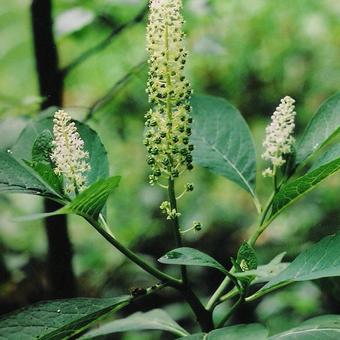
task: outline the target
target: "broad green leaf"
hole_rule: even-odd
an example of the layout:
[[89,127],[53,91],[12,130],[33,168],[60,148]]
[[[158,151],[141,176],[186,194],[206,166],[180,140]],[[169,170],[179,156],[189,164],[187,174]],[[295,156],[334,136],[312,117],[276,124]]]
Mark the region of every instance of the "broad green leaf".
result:
[[331,277],[340,276],[340,233],[323,238],[323,239],[319,242],[310,248],[304,251],[283,271],[278,275],[272,279],[256,293],[247,299],[252,300],[265,294],[273,290],[294,282],[312,280],[327,277]]
[[30,169],[13,157],[10,153],[6,152],[0,151],[0,192],[13,192],[33,194],[43,196],[54,198],[59,198],[58,194],[50,187],[45,183],[37,176]]
[[15,312],[5,315],[0,318],[0,340],[14,340],[49,339],[53,339],[57,340],[71,337],[72,335],[76,334],[85,329],[95,320],[126,305],[131,300],[131,296],[121,296],[123,297],[101,299],[89,298],[80,298],[65,300],[58,300],[42,302],[33,305]]
[[340,143],[336,143],[338,144],[333,145],[313,163],[311,168],[310,168],[308,172],[310,172],[316,169],[321,166],[326,164],[334,160],[339,159],[340,159]]
[[90,216],[97,220],[100,213],[104,207],[109,196],[118,186],[121,178],[120,176],[115,176],[104,180],[100,180],[93,184],[82,192],[71,202],[62,209],[66,212],[74,213],[83,216]]
[[127,317],[123,319],[116,320],[105,324],[85,334],[81,339],[94,339],[99,337],[106,336],[110,335],[114,333],[130,331],[147,330],[158,330],[167,331],[174,334],[178,336],[184,336],[190,334],[179,325],[164,311],[160,309],[155,309],[145,313],[139,312]]
[[195,266],[200,266],[211,267],[219,270],[224,273],[227,273],[227,270],[220,263],[210,256],[200,251],[193,248],[185,247],[181,247],[183,248],[178,248],[171,251],[166,254],[157,261],[166,264],[180,265]]
[[227,101],[221,98],[206,96],[197,96],[192,99],[193,132],[191,140],[195,147],[193,154],[194,161],[195,163],[208,169],[212,172],[223,176],[236,183],[255,197],[256,161],[255,149],[251,134],[247,124],[238,110]]
[[310,122],[305,131],[300,142],[296,146],[297,153],[296,158],[296,163],[297,165],[303,162],[317,150],[330,140],[332,137],[340,131],[340,93],[337,93],[325,101],[320,107],[315,115]]
[[92,185],[88,188],[83,191],[70,202],[59,210],[49,213],[45,213],[35,214],[27,216],[16,218],[17,221],[24,221],[35,220],[45,218],[52,216],[67,214],[76,214],[86,218],[86,217],[90,217],[96,220],[103,209],[107,200],[109,196],[119,184],[120,180],[120,176],[115,176],[104,180],[100,180]]
[[321,166],[316,169],[309,172],[303,176],[283,186],[275,196],[273,200],[271,216],[275,216],[279,214],[282,210],[302,196],[302,195],[311,190],[318,184],[329,176],[336,172],[340,169],[340,158],[339,158],[332,161]]
[[297,327],[279,334],[274,335],[269,338],[271,340],[278,340],[282,339],[291,340],[308,340],[312,339],[319,340],[336,340],[340,339],[340,315],[325,315],[313,318],[304,322],[299,326]]
[[186,337],[184,337],[179,339],[192,340],[255,340],[253,339],[260,340],[268,340],[268,331],[265,327],[260,324],[241,324],[239,325],[231,326],[211,331],[207,334],[196,334]]
[[[94,183],[101,179],[107,178],[109,175],[109,168],[108,164],[107,153],[101,141],[96,132],[81,122],[75,121],[79,133],[85,144],[85,148],[89,153],[89,161],[91,168],[87,175],[87,185]],[[32,148],[38,136],[46,129],[52,132],[53,126],[53,119],[50,117],[46,117],[31,121],[20,135],[15,145],[13,146],[12,151],[16,158],[21,159],[30,160],[31,158]]]

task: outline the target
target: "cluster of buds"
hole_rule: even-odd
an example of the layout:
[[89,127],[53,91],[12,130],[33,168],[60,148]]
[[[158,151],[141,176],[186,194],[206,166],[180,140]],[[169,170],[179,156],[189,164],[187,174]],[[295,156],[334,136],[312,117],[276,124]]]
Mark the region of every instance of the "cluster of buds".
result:
[[147,29],[147,50],[149,54],[149,77],[147,91],[152,109],[145,115],[146,121],[146,133],[144,143],[147,148],[148,154],[147,162],[151,167],[150,183],[154,184],[162,176],[169,178],[176,178],[184,169],[193,169],[191,152],[194,146],[189,143],[192,119],[190,115],[191,110],[190,99],[192,92],[191,87],[183,72],[186,61],[187,53],[184,46],[184,34],[182,30],[183,20],[181,13],[182,4],[180,0],[151,0],[149,21]]
[[86,172],[90,170],[90,165],[86,162],[89,156],[88,152],[84,151],[84,142],[81,138],[78,132],[74,122],[71,121],[71,117],[65,112],[60,110],[55,113],[53,123],[54,121],[53,131],[54,139],[52,142],[52,152],[50,156],[55,165],[55,169],[54,170],[57,175],[63,175],[65,182],[65,188],[66,192],[70,193],[74,192],[77,193],[84,190],[86,181]]
[[262,154],[262,158],[271,162],[273,167],[274,168],[268,168],[262,172],[264,177],[275,177],[276,169],[282,166],[286,161],[283,156],[292,153],[292,147],[295,141],[294,137],[292,135],[296,124],[294,123],[296,114],[294,104],[295,100],[288,96],[287,96],[282,99],[280,104],[276,109],[271,118],[272,120],[271,124],[266,129],[266,137],[262,145],[266,148],[264,153]]
[[170,202],[166,201],[164,201],[160,206],[161,211],[165,214],[167,215],[167,219],[170,220],[174,220],[179,217],[180,217],[181,214],[180,213],[175,210],[177,209],[171,209],[171,207]]

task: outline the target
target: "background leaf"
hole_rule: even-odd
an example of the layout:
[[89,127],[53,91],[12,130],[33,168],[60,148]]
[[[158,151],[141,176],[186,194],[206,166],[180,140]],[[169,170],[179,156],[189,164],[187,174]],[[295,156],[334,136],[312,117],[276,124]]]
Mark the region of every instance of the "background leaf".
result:
[[340,315],[323,315],[303,322],[300,326],[276,335],[270,337],[269,339],[272,340],[286,339],[287,340],[304,340],[317,339],[338,340],[340,337]]
[[308,171],[309,172],[310,172],[316,169],[321,166],[326,164],[334,160],[339,159],[340,159],[340,143],[335,143],[337,144],[333,145],[314,162],[312,166]]
[[41,339],[60,339],[67,338],[77,333],[98,318],[120,308],[130,301],[131,296],[121,296],[123,297],[101,299],[89,298],[80,298],[65,300],[60,300],[41,302],[10,314],[5,315],[0,318],[0,340],[29,340],[38,338]]
[[165,264],[181,265],[196,266],[200,266],[211,267],[219,270],[224,273],[228,272],[220,263],[210,256],[196,249],[187,247],[182,247],[173,250],[169,252],[159,259],[158,261]]
[[320,242],[319,242],[310,248],[304,251],[282,272],[271,280],[262,288],[256,293],[248,299],[252,300],[267,293],[268,292],[293,282],[312,280],[327,277],[331,277],[340,276],[340,233],[323,238]]
[[161,330],[170,332],[176,335],[181,336],[188,334],[188,332],[179,325],[164,311],[160,309],[155,309],[145,313],[138,312],[127,317],[123,319],[116,320],[103,325],[96,329],[89,332],[84,335],[81,339],[92,339],[103,336],[107,336],[114,333],[121,332],[143,330]]
[[192,101],[193,111],[192,110],[193,122],[193,132],[191,140],[195,147],[193,154],[194,161],[195,163],[208,169],[212,172],[223,176],[236,183],[255,197],[256,161],[255,149],[251,134],[247,124],[238,110],[227,101],[221,98],[206,96],[195,96]]
[[[107,156],[107,153],[97,133],[89,127],[81,122],[75,121],[79,133],[85,144],[85,150],[89,152],[89,161],[91,169],[87,174],[87,185],[97,182],[100,179],[107,178],[109,175],[109,168]],[[22,132],[12,150],[13,154],[19,159],[31,160],[31,155],[32,147],[36,139],[46,128],[52,132],[53,125],[53,121],[52,117],[46,117],[41,119],[32,120]]]
[[340,157],[315,169],[309,172],[303,176],[283,186],[275,196],[273,200],[271,216],[275,216],[281,212],[285,208],[299,198],[304,194],[312,189],[323,180],[334,173],[340,169]]
[[305,131],[300,142],[297,144],[296,151],[297,149],[296,162],[297,165],[303,162],[313,153],[324,145],[333,136],[340,131],[340,92],[327,99],[324,103],[323,102],[317,112],[310,122]]

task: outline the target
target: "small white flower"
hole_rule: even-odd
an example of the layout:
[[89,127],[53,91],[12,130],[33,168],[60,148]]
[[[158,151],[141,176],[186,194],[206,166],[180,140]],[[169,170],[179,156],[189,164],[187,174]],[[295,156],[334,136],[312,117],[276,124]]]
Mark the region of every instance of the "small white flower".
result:
[[271,124],[266,129],[266,137],[263,143],[263,145],[266,149],[262,156],[262,158],[271,162],[274,168],[275,169],[268,168],[263,172],[263,176],[274,177],[276,168],[281,167],[286,162],[283,156],[292,152],[292,146],[296,140],[292,136],[296,124],[294,123],[296,114],[294,104],[295,100],[288,96],[287,96],[282,99],[280,104],[276,109],[271,118],[272,120]]
[[55,163],[56,166],[54,170],[57,175],[63,175],[66,183],[66,191],[70,193],[73,192],[78,192],[84,190],[86,179],[85,173],[90,170],[90,165],[86,162],[89,156],[88,152],[84,151],[84,142],[81,138],[78,132],[74,122],[71,121],[71,117],[65,112],[60,110],[55,113],[53,123],[54,121],[53,131],[54,139],[52,143],[53,149],[51,156],[51,160]]

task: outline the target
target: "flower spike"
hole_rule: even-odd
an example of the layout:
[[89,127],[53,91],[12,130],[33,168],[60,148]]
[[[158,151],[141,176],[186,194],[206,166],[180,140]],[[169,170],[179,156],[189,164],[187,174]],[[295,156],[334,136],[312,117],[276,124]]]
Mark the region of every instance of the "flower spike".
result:
[[271,124],[266,129],[266,137],[263,143],[263,145],[266,149],[262,156],[262,158],[271,162],[273,167],[274,168],[268,168],[262,172],[264,177],[275,177],[276,169],[282,166],[286,161],[283,156],[292,153],[292,147],[295,141],[294,137],[292,136],[295,126],[295,118],[296,114],[294,105],[295,101],[292,97],[287,96],[282,99],[280,104],[276,109],[271,118],[272,120]]
[[86,177],[86,172],[90,170],[90,165],[86,162],[89,157],[88,152],[84,151],[84,142],[81,138],[78,132],[74,122],[71,121],[71,117],[63,110],[60,110],[55,113],[53,123],[54,121],[53,131],[54,139],[52,143],[53,148],[51,156],[51,160],[55,163],[56,166],[54,170],[57,175],[63,175],[66,182],[66,191],[69,193],[75,192],[76,194],[85,189]]

